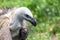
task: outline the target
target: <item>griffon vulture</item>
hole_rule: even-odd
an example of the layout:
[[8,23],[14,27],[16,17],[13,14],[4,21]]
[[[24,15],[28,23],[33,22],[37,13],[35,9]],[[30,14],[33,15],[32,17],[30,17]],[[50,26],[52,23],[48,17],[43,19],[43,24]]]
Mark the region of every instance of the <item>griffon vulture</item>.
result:
[[[0,16],[0,19],[3,20],[5,22],[8,21],[7,24],[9,28],[10,29],[11,35],[12,36],[12,40],[25,40],[27,36],[28,33],[28,27],[27,26],[28,24],[26,23],[26,21],[29,21],[31,24],[33,24],[34,26],[36,26],[36,22],[35,19],[33,18],[33,16],[31,12],[28,8],[25,7],[20,7],[20,8],[13,8],[8,10],[8,12],[5,14],[4,15]],[[19,39],[15,37],[19,37]],[[5,19],[7,19],[5,20]],[[1,22],[3,22],[1,21]],[[1,23],[0,24],[1,25]],[[6,25],[6,24],[5,24]]]

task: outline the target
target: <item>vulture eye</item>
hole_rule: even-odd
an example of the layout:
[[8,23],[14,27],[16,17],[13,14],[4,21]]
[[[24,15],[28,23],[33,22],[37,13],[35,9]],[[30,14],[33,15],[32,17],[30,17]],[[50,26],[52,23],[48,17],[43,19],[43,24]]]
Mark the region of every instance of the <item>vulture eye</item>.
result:
[[28,15],[24,15],[28,18],[32,18]]
[[27,14],[26,17],[29,17]]

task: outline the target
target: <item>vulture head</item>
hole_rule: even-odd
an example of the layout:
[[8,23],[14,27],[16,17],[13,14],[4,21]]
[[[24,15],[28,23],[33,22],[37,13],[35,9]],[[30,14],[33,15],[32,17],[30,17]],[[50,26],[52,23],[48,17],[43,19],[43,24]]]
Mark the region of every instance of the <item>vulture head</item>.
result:
[[17,8],[15,12],[16,16],[18,17],[19,21],[25,20],[29,21],[32,25],[36,26],[36,21],[33,16],[31,12],[28,8],[24,7],[19,7],[21,8]]
[[24,20],[29,21],[32,25],[36,26],[36,21],[33,16],[31,12],[28,8],[24,7],[19,7],[21,8],[16,8],[13,14],[13,16],[11,20],[12,20],[10,24],[10,27],[9,27],[11,31],[12,37],[14,37],[19,34],[19,31],[23,24],[23,22]]

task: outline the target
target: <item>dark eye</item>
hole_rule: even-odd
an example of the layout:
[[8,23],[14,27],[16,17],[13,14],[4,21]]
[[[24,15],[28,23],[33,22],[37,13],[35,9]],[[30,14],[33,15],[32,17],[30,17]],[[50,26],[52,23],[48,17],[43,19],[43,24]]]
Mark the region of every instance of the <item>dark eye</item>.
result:
[[25,15],[26,17],[31,18],[29,15]]
[[29,15],[26,15],[26,17],[29,17]]

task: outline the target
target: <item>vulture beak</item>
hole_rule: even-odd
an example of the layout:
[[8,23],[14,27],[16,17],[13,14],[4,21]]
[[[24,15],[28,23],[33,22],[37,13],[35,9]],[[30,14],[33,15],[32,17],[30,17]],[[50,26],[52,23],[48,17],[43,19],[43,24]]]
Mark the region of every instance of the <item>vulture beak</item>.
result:
[[37,25],[35,19],[34,18],[30,18],[32,19],[28,21],[30,21],[32,25],[36,26]]
[[36,26],[37,25],[36,20],[28,15],[26,15],[25,14],[24,19],[28,21],[33,25]]

